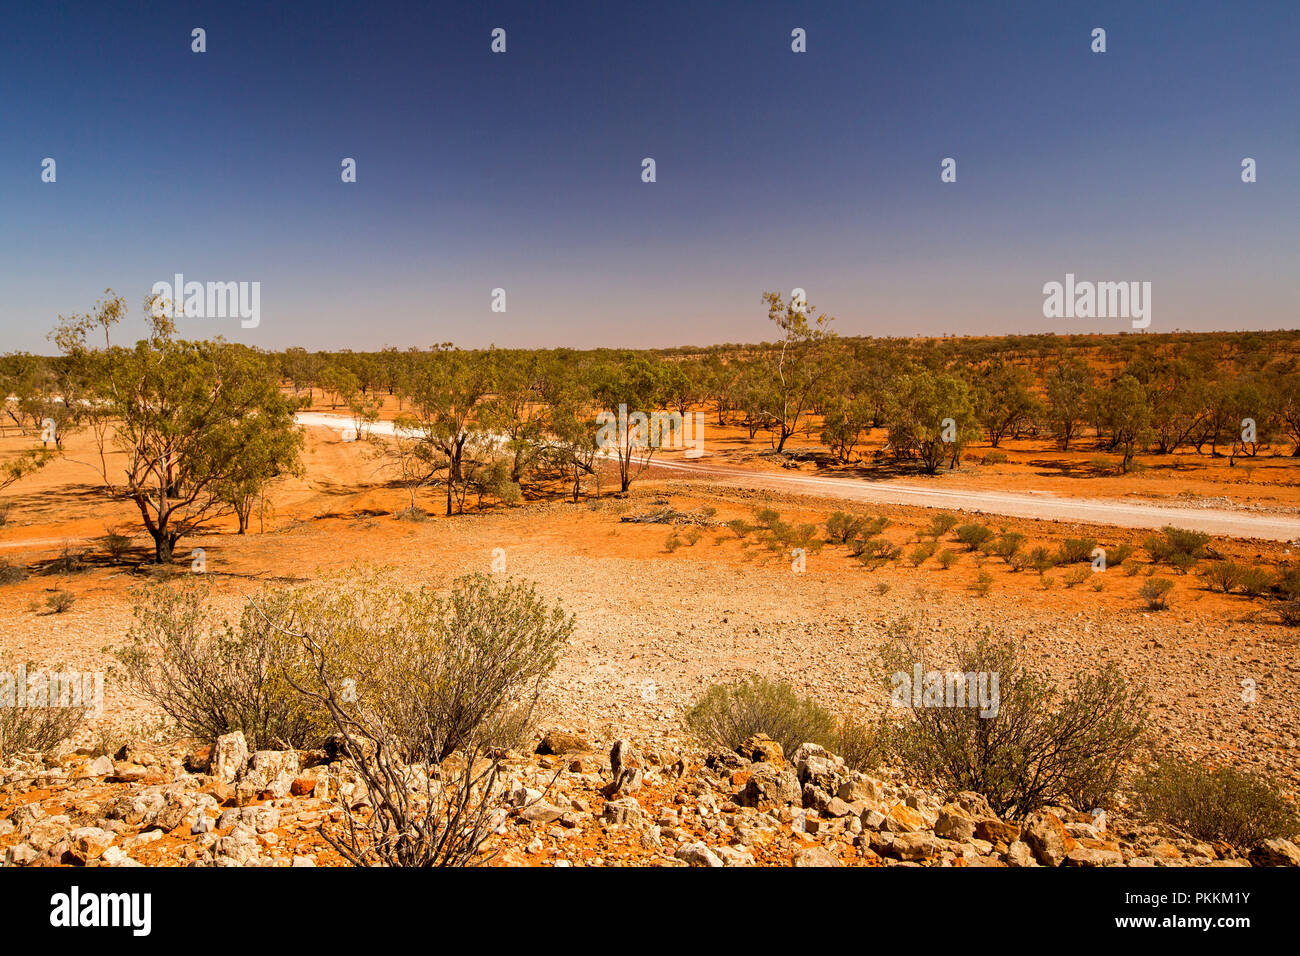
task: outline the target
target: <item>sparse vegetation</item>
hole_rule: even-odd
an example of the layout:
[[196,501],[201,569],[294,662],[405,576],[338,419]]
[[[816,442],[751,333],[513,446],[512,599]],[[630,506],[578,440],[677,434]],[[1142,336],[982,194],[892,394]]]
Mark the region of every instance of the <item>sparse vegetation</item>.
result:
[[1142,584],[1139,590],[1139,595],[1145,603],[1148,609],[1155,611],[1167,608],[1170,594],[1174,586],[1174,582],[1164,578],[1153,577]]
[[1287,838],[1296,834],[1300,827],[1294,806],[1285,799],[1279,787],[1265,777],[1228,766],[1213,767],[1183,759],[1167,758],[1153,764],[1135,783],[1137,807],[1147,819],[1173,825],[1204,841],[1223,841],[1244,850],[1270,838]]
[[809,698],[801,697],[790,685],[757,677],[712,686],[685,712],[686,727],[706,746],[733,750],[754,734],[764,733],[780,744],[786,754],[790,754],[803,743],[812,742],[831,748],[837,745],[835,720],[829,711]]
[[48,612],[52,614],[61,614],[71,610],[75,602],[75,596],[69,591],[62,589],[57,589],[46,595],[45,606]]
[[1143,735],[1148,704],[1145,690],[1130,683],[1115,665],[1077,674],[1065,692],[1044,677],[1026,670],[1020,646],[987,634],[956,649],[951,667],[933,665],[924,648],[915,644],[915,630],[905,628],[901,636],[881,651],[885,674],[911,674],[916,661],[923,669],[974,675],[998,675],[996,714],[982,713],[978,706],[914,707],[892,724],[886,740],[887,752],[916,778],[952,792],[971,789],[984,795],[996,812],[1018,818],[1057,800],[1095,806],[1118,789],[1122,768],[1132,758]]
[[[72,736],[82,725],[86,716],[86,707],[61,706],[37,705],[15,699],[0,700],[0,760],[21,751],[47,752]],[[12,674],[17,668],[7,662],[0,669]],[[29,673],[35,672],[37,668],[29,662],[25,666]],[[14,693],[11,686],[8,693]]]
[[936,540],[944,535],[959,523],[959,519],[955,516],[946,512],[941,512],[931,516],[930,523],[926,533]]
[[908,552],[908,559],[913,567],[918,567],[931,557],[936,551],[938,547],[937,543],[933,541],[919,543]]
[[986,526],[978,523],[968,523],[956,528],[955,537],[958,543],[965,545],[969,550],[974,551],[978,549],[990,540],[993,536],[992,530]]
[[1083,562],[1092,560],[1092,552],[1097,546],[1097,541],[1092,538],[1065,538],[1061,544],[1057,556],[1057,564],[1069,564]]

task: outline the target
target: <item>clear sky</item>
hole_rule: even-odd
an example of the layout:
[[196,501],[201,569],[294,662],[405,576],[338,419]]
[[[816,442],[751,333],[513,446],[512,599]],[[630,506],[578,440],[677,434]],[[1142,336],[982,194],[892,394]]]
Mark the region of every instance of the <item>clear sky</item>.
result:
[[[143,331],[141,301],[156,280],[260,281],[261,325],[247,330],[231,319],[183,319],[182,332],[269,347],[372,348],[452,341],[465,346],[666,346],[770,338],[760,292],[802,287],[842,334],[891,335],[1123,330],[1123,319],[1044,319],[1042,284],[1065,278],[1151,281],[1153,330],[1300,327],[1300,2],[1062,2],[654,2],[166,3],[9,4],[0,50],[0,350],[51,351],[44,335],[60,313],[88,310],[107,285],[126,296],[133,314],[121,340]],[[1107,29],[1107,53],[1090,52],[1092,28]],[[1242,157],[1257,160],[1258,182],[1241,183]],[[357,183],[340,181],[342,158],[357,159]],[[957,183],[939,181],[944,157],[957,159]],[[192,28],[206,29],[207,53],[191,53]],[[507,53],[490,52],[494,27],[506,29]],[[642,158],[655,158],[657,183],[641,182]],[[791,52],[793,28],[806,29],[807,53]],[[490,311],[493,288],[506,289],[507,312]],[[56,159],[57,182],[41,182],[43,158]]]

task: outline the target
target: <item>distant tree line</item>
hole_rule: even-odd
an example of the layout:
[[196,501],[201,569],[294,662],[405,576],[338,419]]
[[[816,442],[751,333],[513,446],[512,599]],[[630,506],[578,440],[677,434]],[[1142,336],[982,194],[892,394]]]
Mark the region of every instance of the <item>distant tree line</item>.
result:
[[[293,426],[293,412],[321,404],[347,414],[408,490],[413,511],[423,488],[437,488],[446,514],[461,512],[469,499],[509,502],[544,493],[559,479],[575,502],[592,483],[599,495],[602,454],[609,455],[625,492],[654,451],[625,441],[613,450],[597,446],[598,413],[613,410],[704,412],[715,425],[739,427],[781,453],[797,435],[813,438],[842,464],[860,460],[868,441],[884,440],[882,455],[929,473],[956,466],[971,443],[1047,438],[1065,449],[1091,448],[1116,455],[1124,471],[1137,455],[1189,451],[1236,460],[1269,449],[1300,456],[1300,338],[1290,332],[988,337],[927,339],[837,337],[826,314],[774,292],[761,297],[778,337],[766,343],[663,350],[459,349],[446,342],[426,349],[358,351],[261,350],[222,341],[184,342],[168,318],[153,319],[151,335],[130,347],[113,344],[111,331],[125,313],[125,301],[110,292],[89,314],[62,317],[51,336],[59,355],[0,355],[0,380],[8,425],[41,439],[41,446],[4,465],[9,484],[64,450],[67,436],[85,430],[93,437],[94,466],[110,491],[135,503],[159,561],[169,560],[176,541],[223,516],[236,515],[241,532],[273,479],[300,471],[301,432]],[[395,435],[370,435],[385,400],[396,402]]]

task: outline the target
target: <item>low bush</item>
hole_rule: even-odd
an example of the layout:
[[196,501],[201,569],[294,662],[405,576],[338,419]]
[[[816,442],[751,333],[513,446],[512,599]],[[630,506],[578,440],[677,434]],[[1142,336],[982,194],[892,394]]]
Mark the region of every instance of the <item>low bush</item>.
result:
[[[88,706],[65,706],[73,701],[61,699],[52,702],[47,697],[44,704],[19,699],[14,683],[0,684],[0,760],[22,751],[48,752],[61,742],[68,739],[81,728],[86,716]],[[17,666],[6,663],[0,666],[0,670],[12,674],[19,670]],[[38,670],[30,663],[25,663],[28,674]],[[33,685],[28,684],[29,692]]]
[[1294,807],[1285,799],[1279,787],[1263,776],[1226,766],[1215,768],[1182,759],[1166,758],[1155,763],[1135,782],[1136,806],[1145,818],[1174,826],[1203,841],[1223,841],[1239,848],[1249,848],[1267,839],[1292,837],[1300,828]]
[[45,605],[48,612],[52,614],[61,614],[70,610],[75,602],[75,596],[67,590],[57,589],[46,596]]
[[102,547],[113,563],[119,563],[129,553],[131,546],[131,537],[111,530],[100,539]]
[[955,516],[946,512],[941,512],[931,517],[930,523],[926,533],[936,540],[957,525],[959,519]]
[[1044,546],[1036,546],[1028,554],[1028,566],[1041,575],[1057,565],[1057,557]]
[[1143,539],[1143,547],[1155,563],[1163,563],[1185,570],[1195,565],[1197,561],[1206,556],[1206,549],[1211,537],[1205,533],[1165,526],[1159,535],[1150,535]]
[[1131,556],[1134,550],[1132,545],[1125,543],[1106,550],[1106,554],[1105,558],[1107,567],[1121,567]]
[[854,542],[850,552],[865,566],[874,567],[887,562],[895,560],[901,555],[901,548],[883,539],[874,538]]
[[914,567],[918,567],[937,552],[937,542],[930,541],[920,543],[911,549],[908,554],[908,560]]
[[988,550],[992,554],[1003,559],[1007,564],[1011,564],[1013,558],[1019,554],[1026,540],[1026,536],[1017,532],[1003,532],[991,545]]
[[758,676],[733,682],[712,685],[686,710],[685,721],[688,729],[704,746],[733,750],[754,734],[764,733],[780,744],[788,756],[803,743],[812,742],[833,749],[836,744],[836,723],[830,712],[811,699],[802,697],[788,684],[770,681]]
[[881,759],[880,740],[875,727],[851,717],[843,717],[838,721],[833,743],[826,748],[844,759],[847,767],[852,770],[863,772],[874,770],[879,766]]
[[1273,585],[1274,577],[1266,569],[1257,567],[1245,567],[1241,575],[1239,585],[1241,592],[1248,597],[1257,597],[1268,592]]
[[968,523],[956,528],[955,537],[958,543],[967,546],[969,550],[973,551],[978,549],[993,537],[993,531],[986,526],[978,523]]
[[1021,646],[986,633],[956,649],[949,667],[931,660],[923,647],[916,646],[916,630],[907,629],[880,653],[896,705],[901,687],[910,686],[915,666],[966,681],[968,703],[974,694],[971,682],[982,674],[987,675],[987,700],[976,706],[913,706],[882,735],[882,746],[913,779],[952,792],[971,789],[984,795],[998,814],[1017,819],[1047,804],[1061,802],[1088,808],[1102,804],[1118,790],[1122,768],[1131,760],[1143,737],[1148,705],[1146,690],[1130,683],[1115,665],[1076,674],[1067,691],[1025,668]]
[[1065,538],[1057,551],[1057,564],[1068,564],[1084,562],[1090,562],[1092,558],[1092,552],[1098,546],[1095,539],[1085,537],[1083,538]]
[[1174,585],[1172,581],[1164,578],[1151,578],[1142,584],[1139,590],[1139,595],[1143,600],[1149,610],[1162,610],[1167,608],[1169,595]]
[[1073,568],[1064,575],[1063,582],[1067,588],[1072,588],[1084,582],[1094,573],[1090,568],[1080,567]]

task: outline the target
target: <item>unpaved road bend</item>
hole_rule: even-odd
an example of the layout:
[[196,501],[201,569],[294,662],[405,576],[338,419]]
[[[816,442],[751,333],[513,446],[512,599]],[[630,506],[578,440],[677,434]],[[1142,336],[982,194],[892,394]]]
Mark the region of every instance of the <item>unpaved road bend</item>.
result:
[[[1223,537],[1284,541],[1300,540],[1300,519],[1281,515],[1224,509],[1179,507],[1108,499],[1060,497],[1046,492],[1010,492],[943,488],[895,480],[873,482],[860,479],[822,477],[754,471],[697,461],[653,459],[651,468],[756,490],[780,491],[862,502],[930,507],[1031,519],[1076,522],[1132,528],[1156,529],[1170,525]],[[296,421],[307,427],[325,427],[341,432],[354,427],[350,417],[321,413],[299,413]],[[378,422],[369,428],[374,434],[391,435],[396,433],[392,422]]]

